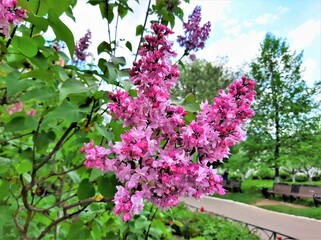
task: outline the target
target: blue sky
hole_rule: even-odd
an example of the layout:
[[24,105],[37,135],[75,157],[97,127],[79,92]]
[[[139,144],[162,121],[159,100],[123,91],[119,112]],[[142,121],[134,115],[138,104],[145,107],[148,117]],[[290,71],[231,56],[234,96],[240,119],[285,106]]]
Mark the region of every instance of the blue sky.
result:
[[[304,51],[303,64],[306,70],[303,76],[311,87],[315,80],[321,80],[321,40],[320,36],[321,28],[321,0],[190,0],[190,4],[182,3],[182,7],[185,13],[185,20],[197,4],[202,7],[203,21],[211,21],[212,25],[212,32],[204,50],[198,52],[197,57],[213,61],[219,56],[226,56],[230,59],[228,65],[233,68],[237,68],[245,62],[249,62],[258,54],[259,46],[267,32],[271,32],[278,38],[282,38],[286,40],[292,50],[296,50],[297,52]],[[102,41],[107,39],[107,26],[106,22],[101,20],[99,10],[95,7],[85,4],[86,0],[79,0],[79,5],[74,11],[77,20],[76,24],[66,19],[65,20],[75,33],[76,39],[80,38],[88,29],[92,29],[93,42],[91,48],[94,53],[98,44]],[[135,28],[138,24],[142,24],[145,14],[148,1],[142,0],[139,6],[135,1],[130,0],[130,5],[134,10],[134,14],[129,14],[121,24],[120,23],[118,37],[121,38],[130,38],[135,50],[139,40],[135,35]],[[128,62],[132,61],[129,50],[124,49],[119,49],[118,54],[127,56]],[[178,20],[174,29],[176,34],[182,34],[182,25]]]

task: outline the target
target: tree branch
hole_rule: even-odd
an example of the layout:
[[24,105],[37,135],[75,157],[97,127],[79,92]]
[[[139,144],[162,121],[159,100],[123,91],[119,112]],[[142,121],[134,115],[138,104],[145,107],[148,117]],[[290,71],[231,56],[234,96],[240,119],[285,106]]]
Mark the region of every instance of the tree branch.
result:
[[143,39],[143,35],[145,30],[148,17],[149,13],[150,6],[151,4],[151,0],[149,0],[147,9],[144,22],[143,29],[141,34],[139,43],[137,49],[134,61],[135,62],[137,58],[139,49],[142,41]]
[[[88,205],[94,202],[106,202],[111,200],[113,198],[103,198],[102,200],[96,199],[94,196],[93,198],[85,199],[80,201],[76,203],[65,205],[63,207],[63,211],[64,215],[61,217],[51,222],[41,233],[38,237],[37,239],[42,239],[50,230],[52,228],[61,222],[74,217],[75,216],[85,210]],[[68,214],[67,211],[68,210],[75,207],[79,206],[81,205],[85,205],[75,212]]]
[[53,149],[45,159],[40,163],[34,167],[34,172],[35,172],[49,161],[55,153],[59,150],[62,145],[64,141],[72,130],[78,125],[76,124],[78,123],[74,122],[70,124],[70,125],[63,135],[59,140]]

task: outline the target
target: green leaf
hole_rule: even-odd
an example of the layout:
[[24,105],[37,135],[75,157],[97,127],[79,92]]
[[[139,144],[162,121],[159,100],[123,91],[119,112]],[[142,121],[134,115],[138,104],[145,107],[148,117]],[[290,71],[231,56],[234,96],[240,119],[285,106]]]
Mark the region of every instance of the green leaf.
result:
[[80,201],[81,200],[86,199],[94,196],[95,194],[95,190],[94,186],[91,182],[90,183],[88,178],[84,179],[80,182],[79,187],[77,193],[77,195]]
[[110,60],[116,65],[120,65],[122,66],[126,65],[126,59],[123,57],[114,57]]
[[182,227],[185,225],[183,223],[177,220],[174,220],[173,222],[173,226],[174,224],[177,225],[178,227]]
[[37,126],[38,123],[34,117],[28,116],[16,116],[18,117],[14,117],[9,123],[5,125],[4,131],[7,132],[12,132],[24,130],[28,129],[33,130],[35,130]]
[[52,66],[52,67],[55,72],[57,77],[63,81],[67,81],[65,80],[69,79],[69,77],[66,72],[66,70],[62,67],[58,65],[54,65],[56,66]]
[[61,87],[59,96],[60,104],[68,95],[72,94],[81,93],[90,91],[93,88],[97,86],[88,87],[84,85],[81,81],[74,79],[67,79],[63,84]]
[[56,108],[52,111],[48,113],[45,117],[43,121],[43,123],[47,123],[48,121],[53,120],[59,119],[64,120],[70,122],[77,122],[84,118],[86,115],[87,110],[79,108],[78,106],[68,101],[64,101],[60,106]]
[[28,16],[27,21],[28,21],[34,25],[41,30],[45,32],[47,31],[48,27],[48,20],[42,17],[37,16],[31,13],[32,14],[28,14]]
[[8,76],[12,71],[14,71],[18,72],[18,71],[8,65],[6,62],[2,62],[0,65],[0,80],[2,80]]
[[183,102],[184,103],[194,103],[196,101],[195,96],[191,93],[189,93],[185,98]]
[[[51,10],[52,11],[58,16],[62,15],[69,7],[70,3],[70,0],[49,0],[41,0],[39,12],[40,15],[44,15],[48,13],[48,9],[50,13]],[[39,1],[35,1],[33,2],[37,2]]]
[[42,70],[47,70],[49,65],[48,64],[46,57],[40,52],[38,52],[34,57],[27,59],[31,62],[30,63]]
[[103,228],[104,230],[102,222],[97,220],[98,219],[93,219],[92,225],[92,229],[91,234],[93,240],[98,240],[102,239],[102,233],[104,232]]
[[[116,6],[113,4],[109,4],[111,3],[107,4],[107,16],[105,16],[107,19],[110,24],[113,20],[114,18],[113,8]],[[105,9],[106,7],[106,3],[104,7]]]
[[142,230],[150,225],[151,222],[144,216],[142,215],[141,214],[137,220],[136,220],[134,224],[135,226],[135,230]]
[[114,134],[115,141],[119,141],[121,140],[120,135],[124,133],[125,132],[125,128],[123,128],[122,123],[115,121],[111,121],[109,124],[109,125],[112,129]]
[[108,54],[112,54],[110,53],[112,52],[111,45],[105,41],[101,42],[97,48],[98,55],[103,52],[107,52]]
[[36,83],[32,80],[27,79],[21,80],[19,80],[20,74],[18,71],[15,70],[8,74],[8,76],[4,78],[1,78],[6,81],[7,91],[7,96],[10,97],[19,92],[26,90],[31,86],[35,84]]
[[128,12],[128,8],[127,8],[122,5],[118,5],[118,13],[122,20],[125,16],[126,16]]
[[125,91],[130,91],[133,87],[134,86],[132,82],[127,80],[122,80],[121,78],[120,82],[121,82],[123,87]]
[[108,176],[104,176],[98,179],[98,190],[103,196],[107,198],[112,197],[114,196],[117,190],[116,187],[119,183],[116,178],[114,174],[109,174]]
[[67,16],[71,18],[75,23],[76,21],[76,20],[73,14],[72,8],[70,6],[65,12]]
[[132,53],[132,46],[131,42],[127,41],[125,45]]
[[23,37],[17,37],[18,41],[18,47],[21,53],[28,57],[33,57],[37,54],[38,50],[38,46],[36,42],[31,38],[22,36]]
[[[4,179],[2,182],[0,178],[1,183],[0,181],[0,199],[7,198],[10,192],[9,189],[10,187],[9,182],[5,181]],[[3,207],[2,207],[3,209],[5,208]],[[0,215],[1,217],[1,213]]]
[[91,175],[90,173],[89,181],[91,182],[102,176],[102,172],[98,169],[95,168],[91,170]]
[[[73,172],[69,172],[66,174],[70,177],[74,184],[78,184],[80,181],[80,179],[76,171],[71,171]],[[64,170],[67,171],[67,169]]]
[[16,165],[15,168],[18,174],[22,174],[27,173],[27,172],[32,170],[32,163],[30,161],[26,160],[22,160],[22,161],[16,164],[14,165]]
[[0,176],[3,173],[5,173],[9,167],[10,167],[12,162],[13,162],[13,160],[8,158],[2,157],[0,157]]
[[22,174],[25,181],[29,183],[30,183],[32,179],[30,174],[26,172]]
[[138,36],[142,34],[144,29],[143,25],[138,25],[136,28],[136,36]]
[[27,91],[26,93],[21,96],[21,100],[23,101],[27,101],[31,99],[43,100],[47,100],[55,97],[58,96],[58,93],[54,92],[54,91],[52,88],[48,87],[43,87],[39,88],[33,89]]
[[51,26],[57,37],[59,39],[63,40],[66,44],[69,50],[70,56],[72,57],[74,52],[75,46],[74,36],[73,35],[69,28],[60,20],[56,12],[51,9],[49,9],[48,19],[49,23],[50,27]]
[[42,131],[38,133],[36,140],[34,140],[35,144],[36,147],[38,151],[40,151],[48,147],[49,143],[55,140],[56,136],[55,132],[53,131]]
[[85,225],[83,221],[79,220],[74,222],[70,225],[70,226],[68,234],[66,239],[75,239],[73,240],[80,239],[90,239],[90,234],[89,230],[84,228]]
[[98,125],[98,123],[94,123],[96,129],[100,134],[106,138],[108,142],[112,140],[113,140],[113,134],[107,131],[106,128],[104,128]]

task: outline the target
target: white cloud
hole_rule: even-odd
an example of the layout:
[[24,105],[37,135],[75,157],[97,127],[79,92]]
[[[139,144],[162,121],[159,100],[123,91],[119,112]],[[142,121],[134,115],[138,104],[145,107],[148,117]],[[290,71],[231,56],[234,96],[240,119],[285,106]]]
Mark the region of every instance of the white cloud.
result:
[[319,79],[315,79],[315,74],[317,70],[317,65],[316,61],[310,58],[305,60],[304,60],[302,65],[303,69],[306,69],[303,72],[303,78],[307,83],[309,87],[313,86],[313,83]]
[[261,25],[265,25],[272,22],[276,21],[278,18],[278,16],[273,14],[265,13],[267,14],[264,14],[255,19],[255,21],[256,23]]
[[238,22],[238,19],[232,18],[234,19],[230,19],[228,20],[223,22],[222,24],[223,28],[232,27],[238,24],[239,20]]
[[228,56],[229,60],[228,65],[229,67],[236,68],[240,66],[245,62],[251,61],[255,57],[258,52],[260,45],[264,38],[266,32],[249,31],[251,32],[241,34],[236,37],[231,38],[227,37],[224,38],[211,44],[206,46],[206,50],[200,52],[200,53],[196,55],[200,58],[204,58],[209,61],[214,61],[217,56]]
[[226,35],[238,35],[241,31],[241,26],[238,19],[232,18],[234,19],[231,19],[227,20],[222,23],[223,30]]
[[321,24],[321,20],[314,20],[310,19],[296,28],[289,32],[289,39],[291,43],[291,47],[295,48],[293,49],[301,50],[311,45],[315,38],[319,35],[320,35]]
[[281,6],[280,5],[277,9],[278,13],[283,14],[287,13],[288,12],[288,8]]
[[246,27],[249,28],[253,26],[253,22],[248,21],[244,21],[242,24]]

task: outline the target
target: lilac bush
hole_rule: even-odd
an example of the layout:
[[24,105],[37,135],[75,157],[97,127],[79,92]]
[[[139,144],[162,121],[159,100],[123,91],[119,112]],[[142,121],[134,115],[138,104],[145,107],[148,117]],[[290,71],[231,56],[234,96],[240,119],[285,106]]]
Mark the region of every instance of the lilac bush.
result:
[[95,146],[92,140],[83,150],[86,155],[85,165],[89,168],[97,168],[103,171],[114,172],[121,185],[117,186],[117,192],[114,197],[115,208],[114,213],[118,215],[122,214],[123,221],[127,221],[143,210],[144,200],[151,202],[161,209],[167,209],[178,204],[180,196],[191,196],[198,199],[205,195],[210,195],[214,193],[224,194],[224,190],[221,184],[222,178],[212,166],[214,162],[221,162],[229,156],[229,148],[244,139],[246,133],[242,128],[242,123],[253,116],[254,112],[250,108],[251,103],[254,99],[255,92],[254,90],[255,82],[244,77],[230,85],[227,92],[221,90],[219,97],[215,98],[212,105],[205,102],[201,104],[201,111],[196,115],[196,119],[188,124],[185,123],[186,110],[182,107],[174,105],[170,99],[169,92],[174,86],[179,75],[178,66],[171,64],[171,58],[177,55],[171,49],[172,43],[167,40],[168,35],[174,33],[165,26],[154,22],[152,29],[155,34],[146,36],[144,45],[139,52],[141,59],[136,62],[130,72],[130,79],[137,89],[137,97],[133,97],[123,90],[109,93],[109,98],[113,101],[107,106],[114,119],[122,119],[124,127],[131,127],[128,131],[121,135],[121,142],[109,142],[109,148]]
[[16,0],[0,0],[0,34],[4,35],[5,37],[9,37],[9,33],[10,27],[11,24],[16,25],[22,22],[25,17],[27,17],[26,12],[27,11],[21,8],[22,7],[17,7],[18,1]]
[[75,46],[75,50],[74,54],[75,58],[74,61],[76,62],[81,61],[85,61],[86,59],[90,54],[91,53],[86,52],[91,42],[90,43],[91,37],[91,31],[89,30],[87,30],[86,34],[78,40]]
[[[183,36],[179,35],[177,40],[180,46],[185,48],[185,53],[187,56],[190,52],[194,51],[195,52],[199,50],[199,49],[203,49],[205,45],[205,41],[208,39],[210,31],[211,31],[211,23],[209,22],[206,23],[202,26],[200,26],[201,20],[202,19],[201,14],[201,8],[200,6],[196,6],[192,14],[188,16],[188,21],[183,24],[183,28],[185,29],[185,35]],[[191,55],[191,60],[195,59],[195,55]]]

